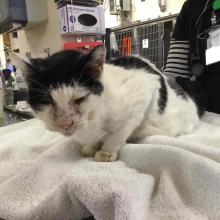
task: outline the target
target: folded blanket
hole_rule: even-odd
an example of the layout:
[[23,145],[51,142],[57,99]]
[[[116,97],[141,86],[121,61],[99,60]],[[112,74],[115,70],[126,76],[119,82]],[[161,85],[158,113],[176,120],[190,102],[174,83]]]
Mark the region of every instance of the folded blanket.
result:
[[77,220],[92,216],[98,220],[155,220],[159,219],[163,220],[180,219],[187,220],[220,219],[220,118],[217,114],[207,113],[194,133],[176,138],[161,136],[155,136],[147,137],[141,144],[127,144],[121,151],[119,161],[110,163],[99,163],[90,158],[82,158],[74,148],[70,138],[66,138],[59,134],[47,131],[39,120],[35,119],[10,126],[0,129],[0,218],[8,220],[44,219],[49,220]]

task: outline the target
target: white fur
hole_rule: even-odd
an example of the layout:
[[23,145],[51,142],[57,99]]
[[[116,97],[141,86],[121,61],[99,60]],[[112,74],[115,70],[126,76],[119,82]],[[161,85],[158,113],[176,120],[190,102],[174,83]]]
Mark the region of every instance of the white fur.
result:
[[[137,69],[126,70],[121,67],[105,64],[103,73],[100,80],[104,86],[104,93],[100,96],[90,95],[88,99],[81,107],[82,114],[80,116],[74,113],[74,108],[70,108],[70,102],[74,97],[78,98],[85,95],[88,91],[77,86],[73,88],[64,86],[50,92],[58,107],[64,111],[66,115],[72,114],[73,121],[76,126],[68,131],[62,131],[54,126],[53,115],[54,113],[52,107],[46,107],[43,112],[39,112],[38,116],[45,121],[49,129],[58,131],[68,135],[72,134],[74,140],[84,156],[95,156],[97,161],[113,161],[117,159],[118,153],[123,145],[129,140],[138,140],[143,138],[148,135],[154,135],[158,134],[163,135],[173,136],[190,133],[197,125],[199,120],[196,107],[194,103],[190,98],[184,99],[176,94],[169,86],[170,85],[166,82],[168,90],[168,102],[164,113],[160,114],[158,110],[158,101],[160,85],[159,80],[160,76],[148,73],[143,69]],[[165,81],[167,77],[163,76]]]

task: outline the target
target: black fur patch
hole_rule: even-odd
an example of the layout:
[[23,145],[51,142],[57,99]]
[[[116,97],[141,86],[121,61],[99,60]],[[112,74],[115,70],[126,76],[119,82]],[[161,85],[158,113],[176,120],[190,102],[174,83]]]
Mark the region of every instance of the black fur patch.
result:
[[174,90],[177,95],[182,97],[183,99],[187,99],[187,95],[185,91],[184,91],[182,87],[181,87],[176,83],[175,79],[170,79],[172,78],[168,79],[168,83],[170,87]]
[[141,68],[145,69],[151,73],[154,74],[160,75],[157,71],[152,68],[147,62],[145,62],[141,59],[137,57],[131,56],[123,56],[125,57],[121,57],[109,60],[110,61],[107,61],[108,64],[112,64],[113,65],[122,67],[126,69],[141,69]]
[[152,68],[148,63],[137,57],[131,56],[124,56],[126,57],[121,57],[107,61],[109,62],[106,63],[122,67],[126,69],[144,69],[149,73],[159,75],[160,77],[159,82],[160,80],[161,87],[159,91],[159,97],[158,101],[159,113],[162,114],[163,114],[167,105],[168,95],[168,94],[164,78],[162,76],[159,72]]
[[182,88],[195,103],[197,107],[197,111],[200,118],[204,115],[205,109],[206,104],[207,94],[204,90],[203,85],[202,87],[201,82],[197,81],[190,81],[189,79],[185,79],[181,77],[177,77],[176,79],[176,83]]
[[78,51],[61,51],[45,59],[32,59],[31,64],[27,64],[27,79],[29,90],[29,102],[33,109],[38,110],[42,105],[46,105],[52,102],[49,92],[49,88],[58,88],[61,84],[74,86],[76,82],[87,88],[89,90],[96,95],[101,95],[103,90],[103,86],[99,80],[94,78],[90,73],[91,67],[88,70],[86,67],[91,58],[87,55],[85,55]]
[[160,80],[161,88],[159,90],[159,97],[158,101],[159,113],[162,114],[163,114],[167,105],[168,98],[168,94],[167,89],[164,78],[161,76]]

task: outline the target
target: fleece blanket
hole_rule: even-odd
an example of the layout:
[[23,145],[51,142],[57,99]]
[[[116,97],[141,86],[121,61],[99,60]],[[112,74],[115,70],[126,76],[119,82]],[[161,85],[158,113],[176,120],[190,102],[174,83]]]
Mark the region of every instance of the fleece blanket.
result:
[[175,138],[163,136],[148,136],[141,144],[127,144],[122,150],[118,161],[110,163],[99,163],[90,158],[82,158],[75,149],[70,139],[64,137],[56,133],[52,133],[46,130],[40,121],[35,119],[10,126],[0,129],[0,218],[8,220],[79,220],[92,216],[98,220],[172,220],[216,220],[220,220],[220,116],[212,113],[206,113],[199,126],[194,133]]

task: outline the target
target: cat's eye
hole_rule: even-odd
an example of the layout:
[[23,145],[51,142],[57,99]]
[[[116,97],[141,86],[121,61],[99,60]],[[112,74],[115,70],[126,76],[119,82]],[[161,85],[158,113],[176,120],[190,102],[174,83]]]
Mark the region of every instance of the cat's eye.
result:
[[50,99],[50,104],[54,107],[58,106],[57,105],[56,102],[52,99]]
[[74,99],[74,104],[78,104],[79,105],[86,100],[89,95],[88,93],[87,95],[82,97],[75,100]]
[[77,99],[73,102],[79,105],[80,104],[85,100],[85,97],[84,97]]

